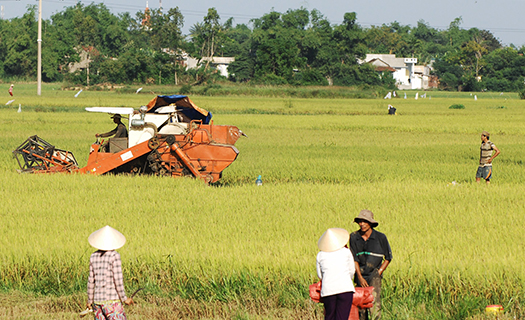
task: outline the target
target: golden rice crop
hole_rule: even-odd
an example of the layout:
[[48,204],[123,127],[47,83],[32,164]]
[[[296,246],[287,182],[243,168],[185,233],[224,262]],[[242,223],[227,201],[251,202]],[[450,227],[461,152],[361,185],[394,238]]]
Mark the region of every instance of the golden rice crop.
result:
[[[378,229],[388,235],[395,257],[385,276],[386,312],[393,318],[415,318],[423,303],[442,318],[452,318],[451,309],[466,310],[472,314],[481,313],[479,306],[486,301],[501,304],[517,312],[516,301],[523,301],[523,251],[524,137],[522,101],[492,97],[476,101],[464,96],[456,98],[374,100],[222,98],[191,97],[196,104],[213,111],[215,123],[236,125],[250,137],[238,140],[239,157],[225,172],[221,184],[209,187],[196,180],[130,176],[18,175],[10,152],[31,135],[36,134],[61,148],[73,151],[80,164],[84,165],[95,133],[111,130],[113,125],[107,115],[86,113],[76,109],[68,112],[42,112],[32,109],[18,113],[14,107],[0,107],[0,144],[4,152],[0,159],[0,188],[1,200],[0,278],[4,288],[18,288],[48,294],[67,294],[84,290],[89,255],[92,250],[86,239],[92,231],[109,224],[126,235],[128,242],[120,251],[128,284],[135,287],[147,284],[152,292],[159,288],[184,296],[191,286],[192,277],[208,283],[245,277],[245,272],[262,281],[261,288],[278,288],[278,279],[294,279],[303,286],[315,280],[316,239],[329,227],[357,228],[351,221],[362,208],[372,209],[380,223]],[[481,130],[487,130],[502,153],[494,162],[494,179],[490,186],[474,184]],[[121,105],[136,107],[149,101],[149,96],[136,105],[130,104],[132,95],[126,95]],[[386,116],[386,103],[396,104],[398,116]],[[234,299],[235,293],[215,294],[208,299]],[[447,108],[457,101],[466,106],[462,111]],[[98,93],[103,100],[119,101],[109,93]],[[255,187],[254,180],[261,173],[264,186]],[[452,307],[434,306],[432,301],[448,302]],[[466,295],[475,299],[464,305],[459,304]],[[282,282],[295,289],[296,282]],[[192,284],[204,295],[200,285]],[[234,286],[244,286],[239,279]]]

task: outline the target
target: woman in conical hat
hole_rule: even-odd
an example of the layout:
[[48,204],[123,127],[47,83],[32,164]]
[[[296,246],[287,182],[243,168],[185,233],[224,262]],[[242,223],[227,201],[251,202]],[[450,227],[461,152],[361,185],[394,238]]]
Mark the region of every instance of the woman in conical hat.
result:
[[115,250],[120,248],[125,244],[126,240],[124,236],[117,230],[109,226],[105,226],[91,234],[88,239],[89,244],[98,250],[90,256],[89,277],[87,289],[88,297],[88,308],[92,308],[95,320],[125,320],[126,318],[122,302],[128,305],[133,303],[132,299],[126,296],[123,282],[122,267],[120,256]]
[[318,241],[318,247],[320,251],[317,256],[317,273],[322,282],[321,287],[321,302],[323,302],[325,310],[325,320],[348,320],[352,305],[354,289],[353,280],[355,269],[355,265],[352,254],[348,248],[349,234],[347,230],[339,228],[330,228],[322,235]]

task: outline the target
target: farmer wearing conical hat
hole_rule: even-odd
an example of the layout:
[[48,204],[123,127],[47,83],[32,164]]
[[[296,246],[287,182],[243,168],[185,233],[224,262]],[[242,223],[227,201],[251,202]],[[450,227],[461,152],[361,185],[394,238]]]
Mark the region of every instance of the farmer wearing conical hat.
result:
[[392,259],[392,252],[387,238],[383,233],[379,232],[374,229],[379,224],[373,217],[373,213],[368,210],[362,210],[354,220],[359,225],[359,229],[350,235],[350,249],[353,255],[356,267],[355,279],[357,287],[364,287],[373,286],[374,303],[372,308],[359,310],[360,320],[364,320],[369,318],[369,313],[371,313],[372,319],[379,319],[381,315],[381,300],[380,296],[381,292],[381,280],[384,272]]
[[479,183],[481,178],[485,179],[487,184],[490,184],[490,180],[492,176],[492,163],[493,159],[499,155],[500,151],[490,140],[490,134],[486,131],[481,132],[480,160],[478,168],[476,175],[476,182]]
[[351,309],[355,290],[352,280],[354,276],[355,268],[355,264],[352,255],[347,245],[349,238],[349,234],[347,230],[339,228],[329,228],[321,237],[318,241],[318,247],[320,251],[317,256],[316,263],[317,272],[318,276],[321,280],[321,302],[323,302],[325,310],[325,320],[329,319],[338,320],[348,320]]
[[89,277],[87,289],[88,297],[87,308],[93,308],[94,316],[95,320],[125,320],[126,318],[122,302],[128,305],[133,303],[132,299],[126,296],[123,282],[122,267],[119,253],[115,250],[122,247],[126,241],[125,237],[118,231],[109,226],[105,226],[91,234],[88,239],[89,244],[97,249],[90,257],[89,273]]

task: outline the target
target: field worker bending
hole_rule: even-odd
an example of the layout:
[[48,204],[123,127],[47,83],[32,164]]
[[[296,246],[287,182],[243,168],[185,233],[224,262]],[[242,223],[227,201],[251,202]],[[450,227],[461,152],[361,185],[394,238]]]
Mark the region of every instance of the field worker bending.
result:
[[8,91],[11,97],[12,95],[13,97],[13,89],[14,85],[12,83]]
[[389,104],[388,107],[388,114],[391,115],[397,115],[396,110],[396,108]]
[[[120,114],[115,114],[110,118],[112,118],[114,123],[118,125],[112,130],[108,132],[100,134],[98,133],[95,134],[96,137],[108,137],[113,136],[113,138],[127,138],[128,136],[128,132],[125,125],[122,123],[121,118],[122,118]],[[109,143],[106,142],[101,146],[101,150],[106,151],[104,152],[109,152]]]
[[105,226],[91,234],[88,239],[89,244],[98,250],[93,253],[90,258],[89,271],[89,276],[87,289],[88,299],[87,306],[93,310],[95,320],[125,320],[126,317],[122,303],[129,305],[133,303],[133,299],[126,297],[125,293],[120,255],[115,250],[122,247],[126,241],[125,237],[118,231],[109,226]]
[[374,300],[373,307],[371,309],[363,309],[359,310],[359,314],[360,320],[364,320],[369,319],[369,315],[373,319],[379,319],[381,316],[381,284],[382,276],[392,259],[392,252],[388,241],[386,235],[373,229],[378,226],[378,222],[373,218],[373,213],[368,210],[362,210],[353,221],[359,225],[359,229],[350,235],[350,249],[353,255],[355,262],[356,275],[355,279],[357,287],[366,287],[370,286],[374,287],[373,292]]
[[483,131],[481,135],[480,157],[479,166],[477,170],[476,177],[476,182],[479,183],[481,178],[485,179],[487,184],[490,184],[490,180],[492,176],[492,163],[493,159],[499,155],[500,151],[490,140],[490,135],[487,131]]
[[347,245],[349,238],[349,234],[347,230],[339,228],[330,228],[322,235],[318,241],[318,247],[320,251],[317,255],[316,264],[317,274],[321,282],[321,302],[324,304],[326,320],[348,320],[352,305],[355,289],[352,281],[355,271],[355,265],[353,257]]

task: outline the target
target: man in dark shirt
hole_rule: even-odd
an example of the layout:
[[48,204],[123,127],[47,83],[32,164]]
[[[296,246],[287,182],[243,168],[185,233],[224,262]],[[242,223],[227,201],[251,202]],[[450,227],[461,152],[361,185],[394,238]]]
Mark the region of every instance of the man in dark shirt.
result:
[[[121,122],[121,116],[120,114],[116,114],[111,117],[113,120],[117,125],[117,127],[111,131],[110,131],[106,133],[98,134],[100,133],[95,134],[96,137],[108,137],[113,136],[113,138],[127,138],[128,136],[128,132],[125,125]],[[107,142],[102,145],[100,149],[104,152],[109,152],[109,143]]]
[[379,224],[373,218],[373,213],[368,210],[362,210],[353,221],[359,224],[360,229],[354,232],[350,236],[350,249],[353,255],[356,266],[355,280],[358,287],[364,287],[373,286],[374,304],[371,310],[367,309],[360,310],[360,320],[364,320],[369,319],[369,313],[371,313],[372,319],[379,319],[381,315],[381,300],[380,296],[382,275],[392,259],[392,252],[386,236],[382,233],[373,229]]

